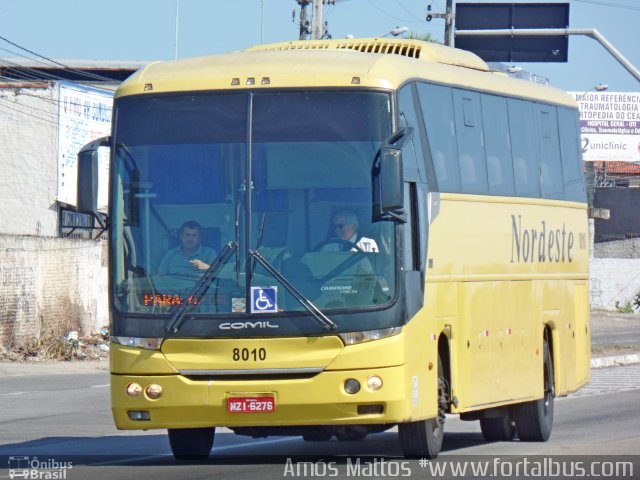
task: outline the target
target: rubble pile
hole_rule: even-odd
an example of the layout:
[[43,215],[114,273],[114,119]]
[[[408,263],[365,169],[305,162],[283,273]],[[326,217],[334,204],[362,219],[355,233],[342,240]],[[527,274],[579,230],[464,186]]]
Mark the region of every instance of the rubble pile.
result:
[[104,360],[108,358],[109,350],[109,331],[106,327],[93,334],[80,337],[77,331],[69,331],[63,336],[59,336],[33,340],[27,344],[7,347],[0,345],[0,362],[35,362],[51,360],[72,361]]

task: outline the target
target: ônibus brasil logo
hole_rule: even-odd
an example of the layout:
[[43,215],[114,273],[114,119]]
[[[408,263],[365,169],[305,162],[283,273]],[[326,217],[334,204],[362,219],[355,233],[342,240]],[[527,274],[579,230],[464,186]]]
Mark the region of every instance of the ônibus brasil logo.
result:
[[66,461],[60,461],[49,458],[45,460],[41,460],[37,457],[21,456],[10,456],[8,460],[9,474],[9,479],[17,479],[21,478],[26,479],[51,480],[67,480],[67,471],[73,468],[72,462]]

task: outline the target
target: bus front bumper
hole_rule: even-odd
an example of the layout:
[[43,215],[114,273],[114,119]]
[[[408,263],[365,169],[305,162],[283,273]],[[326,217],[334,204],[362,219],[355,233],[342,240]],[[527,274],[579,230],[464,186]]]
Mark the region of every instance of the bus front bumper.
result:
[[[188,428],[218,426],[227,427],[380,424],[392,424],[435,416],[435,401],[431,409],[422,401],[422,411],[416,411],[415,378],[407,377],[404,365],[366,370],[336,371],[325,371],[308,378],[230,379],[196,378],[179,375],[148,376],[111,374],[111,393],[113,413],[117,429]],[[255,397],[269,400],[271,411],[228,412],[228,399],[243,399]],[[362,388],[356,393],[346,393],[345,382],[350,379],[356,379]],[[147,393],[148,385],[159,385],[163,393],[156,399],[151,399]],[[368,387],[368,378],[378,376],[383,384],[378,390]],[[127,387],[135,383],[142,388],[135,398],[127,394]]]

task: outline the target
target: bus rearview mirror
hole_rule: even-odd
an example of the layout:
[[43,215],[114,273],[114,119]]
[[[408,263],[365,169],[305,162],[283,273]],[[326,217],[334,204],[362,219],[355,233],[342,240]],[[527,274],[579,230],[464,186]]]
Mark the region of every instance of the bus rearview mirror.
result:
[[404,208],[402,156],[400,149],[389,145],[384,145],[380,150],[377,160],[374,165],[372,178],[373,182],[373,221],[378,220],[386,214],[401,212]]
[[98,193],[99,177],[98,173],[99,161],[99,147],[110,145],[110,137],[102,137],[84,146],[79,152],[77,158],[77,211],[97,215],[98,208]]

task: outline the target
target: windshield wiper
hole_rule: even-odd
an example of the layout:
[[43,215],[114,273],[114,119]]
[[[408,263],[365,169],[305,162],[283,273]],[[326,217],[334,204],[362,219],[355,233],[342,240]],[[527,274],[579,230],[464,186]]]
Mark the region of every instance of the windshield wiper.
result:
[[337,328],[336,324],[332,321],[297,289],[279,272],[256,250],[249,250],[250,255],[254,257],[263,267],[287,289],[292,295],[321,325],[326,331],[335,331]]
[[175,334],[184,320],[186,312],[192,304],[197,304],[201,299],[211,284],[216,278],[220,270],[226,263],[233,252],[239,245],[235,242],[228,242],[199,280],[198,282],[186,298],[196,300],[193,302],[183,301],[173,315],[169,324],[166,330],[166,334]]

